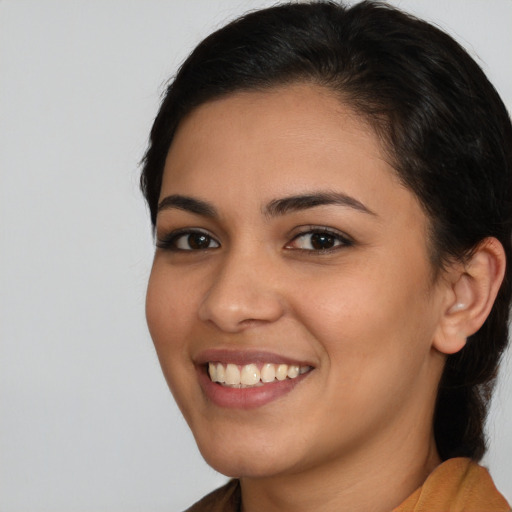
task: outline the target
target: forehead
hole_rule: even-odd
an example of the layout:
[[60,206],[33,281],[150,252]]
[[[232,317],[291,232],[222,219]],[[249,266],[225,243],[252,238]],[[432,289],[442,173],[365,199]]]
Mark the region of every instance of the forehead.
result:
[[228,161],[245,160],[244,168],[264,168],[270,161],[285,160],[294,167],[297,173],[304,167],[301,163],[306,156],[307,163],[314,159],[318,163],[311,172],[319,171],[323,162],[333,158],[340,158],[339,164],[346,160],[351,148],[366,159],[385,160],[379,139],[368,124],[361,119],[351,108],[344,104],[328,89],[318,86],[303,84],[296,84],[259,92],[240,92],[201,105],[194,110],[180,123],[170,148],[165,168],[165,177],[172,175],[173,179],[178,179],[184,170],[197,170],[205,165],[204,156],[208,155],[211,168],[220,173],[219,163],[226,165]]
[[221,182],[229,177],[232,186],[238,185],[251,174],[254,181],[259,176],[262,185],[269,182],[300,186],[300,181],[316,180],[325,186],[344,175],[346,179],[364,175],[363,169],[369,167],[389,173],[388,178],[398,183],[395,172],[388,163],[379,138],[368,124],[330,90],[316,85],[295,84],[262,91],[240,92],[203,104],[190,113],[179,126],[168,154],[164,174],[163,190],[170,185],[176,186],[212,177]]

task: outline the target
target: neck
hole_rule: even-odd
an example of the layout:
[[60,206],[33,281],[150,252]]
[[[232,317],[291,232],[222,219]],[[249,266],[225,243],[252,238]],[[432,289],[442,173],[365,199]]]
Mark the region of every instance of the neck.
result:
[[384,448],[367,446],[364,453],[356,449],[353,455],[334,458],[329,463],[316,467],[311,467],[296,473],[255,479],[249,478],[241,478],[243,512],[254,512],[262,510],[270,512],[304,512],[314,510],[326,512],[388,512],[398,506],[424,482],[426,478],[440,462],[433,437],[430,432],[419,446],[418,439],[410,439],[410,433],[404,432],[404,437],[396,436],[396,431],[392,438],[401,440],[399,447],[394,443],[383,443]]

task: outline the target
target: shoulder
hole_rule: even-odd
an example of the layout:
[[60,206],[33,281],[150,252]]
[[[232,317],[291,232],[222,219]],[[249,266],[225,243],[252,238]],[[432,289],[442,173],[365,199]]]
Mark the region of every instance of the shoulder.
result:
[[420,488],[415,491],[403,504],[392,512],[419,512],[437,510],[456,512],[511,512],[510,506],[496,488],[487,469],[466,458],[454,458],[446,461],[435,469]]
[[238,480],[230,480],[226,485],[212,492],[186,510],[185,512],[238,512],[240,508],[240,488]]

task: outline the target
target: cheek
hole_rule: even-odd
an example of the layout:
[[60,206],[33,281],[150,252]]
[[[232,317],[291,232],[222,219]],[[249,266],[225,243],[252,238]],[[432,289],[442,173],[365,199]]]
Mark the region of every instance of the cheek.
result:
[[320,288],[312,284],[308,286],[308,302],[301,307],[300,315],[309,332],[316,341],[323,356],[322,366],[329,370],[322,373],[325,404],[330,404],[328,416],[330,427],[325,424],[325,429],[335,432],[342,421],[348,431],[358,432],[362,424],[377,425],[390,420],[404,410],[404,404],[410,404],[413,396],[420,403],[419,397],[423,396],[426,386],[431,380],[429,370],[430,347],[434,323],[424,316],[429,309],[427,296],[417,292],[425,283],[418,284],[418,280],[411,274],[400,280],[385,278],[381,277],[375,279],[364,279],[359,275],[345,276]]
[[323,279],[312,279],[301,285],[308,290],[307,300],[295,304],[306,327],[320,343],[331,363],[358,365],[362,371],[373,366],[380,366],[384,360],[404,363],[409,358],[427,352],[431,336],[432,323],[424,312],[431,310],[427,290],[428,276],[421,267],[407,271],[392,270],[385,265],[379,266],[364,265],[359,268],[353,268],[348,272],[338,272]]
[[186,348],[184,344],[185,335],[194,315],[196,298],[190,292],[195,288],[188,286],[176,275],[156,263],[152,270],[148,285],[146,300],[146,316],[148,327],[163,368],[165,373],[165,366],[172,363],[176,355],[183,353]]
[[190,384],[191,377],[195,376],[195,369],[189,356],[186,341],[190,327],[192,314],[194,310],[193,303],[194,299],[187,291],[187,287],[175,276],[169,275],[165,268],[154,266],[149,280],[146,299],[146,317],[148,326],[165,379],[175,399],[185,418],[189,417],[187,404],[194,403],[193,388]]

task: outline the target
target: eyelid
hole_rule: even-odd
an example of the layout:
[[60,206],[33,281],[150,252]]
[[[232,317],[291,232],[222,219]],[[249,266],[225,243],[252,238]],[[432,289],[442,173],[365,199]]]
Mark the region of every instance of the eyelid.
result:
[[[291,239],[285,246],[286,249],[318,254],[322,253],[325,254],[344,248],[352,246],[355,244],[354,239],[345,233],[337,229],[329,227],[316,225],[309,225],[307,226],[301,226],[293,231],[299,231],[292,234]],[[290,247],[290,244],[301,237],[308,235],[312,235],[315,234],[326,234],[336,238],[340,243],[331,248],[325,249],[312,249],[296,248]]]
[[[217,238],[211,234],[208,230],[201,228],[181,228],[172,230],[161,235],[157,234],[156,247],[160,249],[178,252],[196,252],[219,248],[221,245]],[[180,249],[175,245],[179,238],[194,234],[202,234],[208,236],[211,240],[217,244],[216,247],[210,247],[203,249]]]

